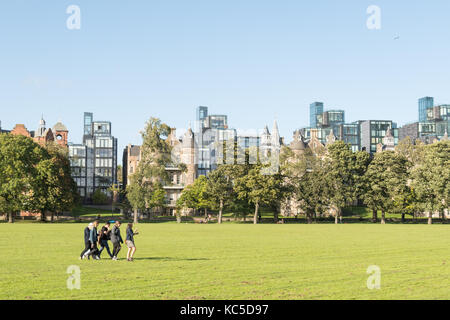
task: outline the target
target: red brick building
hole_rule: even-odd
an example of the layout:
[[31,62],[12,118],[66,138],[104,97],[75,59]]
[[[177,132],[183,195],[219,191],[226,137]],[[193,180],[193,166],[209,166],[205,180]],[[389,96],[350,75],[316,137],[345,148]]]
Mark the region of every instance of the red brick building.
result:
[[33,138],[34,141],[42,145],[44,145],[50,142],[55,142],[60,145],[64,147],[68,147],[68,131],[65,125],[60,122],[56,123],[53,128],[46,128],[46,124],[45,119],[41,118],[37,131],[28,131],[24,124],[16,124],[15,128],[9,133],[17,135],[21,135]]
[[[64,147],[68,148],[68,131],[66,126],[60,122],[56,123],[53,128],[46,128],[46,124],[45,119],[41,118],[37,131],[28,131],[24,124],[17,124],[14,128],[10,133],[14,135],[21,135],[32,138],[36,142],[44,146],[49,143],[54,142]],[[21,211],[20,216],[40,216],[40,213],[33,213]]]

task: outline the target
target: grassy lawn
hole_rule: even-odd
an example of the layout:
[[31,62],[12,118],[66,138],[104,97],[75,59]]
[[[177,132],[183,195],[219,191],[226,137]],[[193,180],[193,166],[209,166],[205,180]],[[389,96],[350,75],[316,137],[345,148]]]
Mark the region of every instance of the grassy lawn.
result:
[[89,207],[85,207],[81,206],[73,209],[70,215],[76,217],[80,216],[87,217],[98,217],[96,216],[105,217],[119,216],[122,214],[118,213],[112,213],[111,209],[101,209]]
[[[1,223],[0,228],[0,299],[450,299],[450,236],[448,225],[379,225],[359,224],[337,225],[277,225],[213,224],[207,225],[164,223],[138,225],[141,235],[136,236],[137,251],[134,262],[125,261],[126,249],[121,250],[118,262],[106,259],[99,261],[77,260],[83,246],[83,224],[57,224],[17,223],[13,225]],[[78,265],[81,269],[81,290],[67,290],[67,267],[71,265]],[[366,269],[371,265],[378,265],[381,269],[381,290],[368,290]]]

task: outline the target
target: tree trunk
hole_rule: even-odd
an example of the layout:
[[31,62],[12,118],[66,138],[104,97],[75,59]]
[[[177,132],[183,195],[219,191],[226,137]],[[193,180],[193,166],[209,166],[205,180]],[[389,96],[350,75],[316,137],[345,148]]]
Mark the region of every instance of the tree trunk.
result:
[[428,224],[431,225],[432,223],[432,215],[433,215],[432,211],[430,211],[428,217]]
[[52,212],[51,215],[51,222],[54,222],[54,212]]
[[220,200],[219,214],[218,223],[221,224],[222,222],[223,206],[223,200]]
[[310,224],[312,224],[312,217],[311,213],[307,213],[306,215],[307,219],[307,223]]
[[40,219],[41,222],[45,222],[46,220],[45,210],[41,210],[41,214]]
[[385,212],[383,211],[381,211],[381,217],[382,215],[381,220],[381,224],[386,224],[385,216]]
[[339,212],[336,208],[335,217],[335,224],[338,224]]
[[138,222],[138,211],[135,207],[134,212],[134,224],[137,224]]
[[342,209],[340,209],[338,210],[339,214],[339,218],[341,225],[343,222],[343,216]]
[[10,212],[8,215],[8,222],[10,223],[14,223],[14,213]]
[[204,215],[205,219],[206,219],[208,215],[207,210],[207,208],[204,208]]
[[405,213],[402,213],[402,218],[401,219],[402,223],[405,223]]
[[373,215],[372,219],[373,223],[377,223],[377,210],[375,209],[372,210]]
[[441,222],[444,223],[445,223],[446,218],[445,217],[445,213],[443,208],[441,211]]
[[276,206],[274,209],[274,223],[278,223],[278,209]]
[[257,224],[258,223],[257,218],[258,220],[258,214],[259,204],[260,203],[256,202],[255,207],[254,220],[254,224]]

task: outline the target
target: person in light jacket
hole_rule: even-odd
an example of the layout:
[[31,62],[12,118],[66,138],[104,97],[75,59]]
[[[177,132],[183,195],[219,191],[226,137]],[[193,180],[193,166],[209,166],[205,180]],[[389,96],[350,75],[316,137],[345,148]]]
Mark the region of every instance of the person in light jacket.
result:
[[89,251],[88,256],[90,256],[92,255],[95,260],[100,260],[97,245],[98,241],[98,237],[97,228],[99,224],[99,220],[98,222],[97,220],[93,222],[93,227],[90,231],[89,241],[91,246],[91,250]]
[[84,230],[84,237],[85,247],[83,251],[81,252],[80,256],[80,260],[83,259],[85,259],[87,257],[89,258],[88,254],[89,254],[91,247],[90,240],[89,242],[90,231],[93,227],[93,225],[94,224],[90,223],[89,224]]

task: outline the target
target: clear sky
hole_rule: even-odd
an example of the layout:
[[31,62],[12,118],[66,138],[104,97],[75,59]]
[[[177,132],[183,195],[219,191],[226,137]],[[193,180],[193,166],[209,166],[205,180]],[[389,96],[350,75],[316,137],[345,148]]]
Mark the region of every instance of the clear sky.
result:
[[[313,1],[287,0],[141,0],[120,1],[84,0],[16,0],[0,2],[0,118],[3,128],[10,129],[17,123],[24,123],[31,130],[35,130],[42,113],[50,126],[61,119],[70,130],[69,141],[81,143],[83,111],[92,111],[96,120],[110,120],[113,125],[113,133],[119,140],[119,157],[124,146],[129,143],[140,143],[139,131],[150,116],[154,116],[177,128],[186,128],[195,117],[195,108],[199,105],[209,106],[211,113],[228,114],[230,126],[240,129],[260,129],[277,118],[281,134],[290,142],[294,129],[309,125],[309,103],[323,100],[326,109],[335,108],[345,109],[348,122],[363,119],[391,119],[401,124],[417,120],[417,99],[425,95],[434,96],[436,103],[450,103],[450,0],[417,1],[387,0],[317,0]],[[81,8],[81,30],[71,30],[66,27],[67,7],[74,4]],[[368,5],[378,5],[381,9],[381,30],[369,30],[366,25]]]

